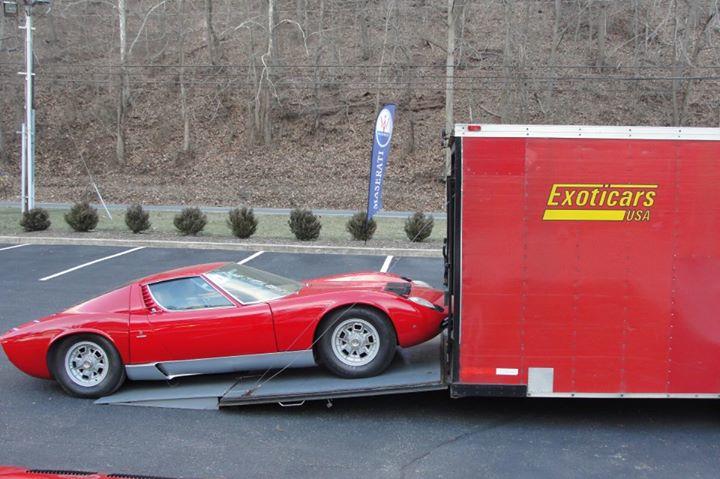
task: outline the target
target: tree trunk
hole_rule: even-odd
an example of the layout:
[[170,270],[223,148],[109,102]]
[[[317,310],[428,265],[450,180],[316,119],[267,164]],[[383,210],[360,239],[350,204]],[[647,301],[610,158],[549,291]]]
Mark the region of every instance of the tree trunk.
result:
[[183,135],[182,152],[187,153],[191,150],[190,125],[187,102],[187,91],[185,73],[186,73],[185,64],[185,39],[186,35],[185,26],[185,13],[184,8],[185,4],[185,0],[179,0],[179,33],[180,61],[180,72],[179,74],[180,88],[181,114],[183,126]]
[[211,65],[217,65],[219,61],[219,52],[220,44],[213,25],[213,0],[205,0],[205,20],[206,28],[207,44]]
[[387,45],[389,23],[391,15],[394,9],[395,4],[395,0],[388,0],[388,5],[386,13],[386,19],[385,23],[383,43],[380,60],[378,71],[376,92],[375,107],[375,114],[377,115],[379,111],[381,86],[380,83],[382,79],[382,70],[384,65],[386,45]]
[[[448,36],[446,54],[446,81],[445,104],[445,134],[449,137],[452,133],[454,126],[454,92],[455,36],[456,14],[454,10],[455,5],[455,0],[448,0],[447,13],[447,32]],[[449,176],[451,172],[451,151],[448,145],[445,149],[445,165],[444,176]]]
[[512,102],[513,98],[512,85],[511,79],[512,75],[512,22],[511,18],[512,12],[512,6],[509,0],[503,0],[504,10],[504,24],[505,28],[503,54],[503,61],[504,89],[502,94],[501,119],[503,123],[511,122],[512,114]]
[[608,3],[604,0],[600,0],[599,3],[598,22],[597,31],[597,47],[596,66],[601,72],[607,65],[607,51],[606,47],[607,27],[607,17]]
[[369,10],[361,1],[358,5],[360,10],[356,16],[359,25],[361,45],[361,59],[366,60],[370,59],[372,53],[370,44],[369,33]]
[[256,132],[255,138],[262,144],[270,144],[272,137],[271,110],[271,90],[273,86],[274,72],[273,67],[275,60],[275,28],[277,15],[275,7],[275,0],[267,0],[267,49],[265,53],[262,57],[263,67],[261,71],[258,90],[255,99],[255,106],[254,121]]
[[118,0],[119,37],[120,49],[120,67],[119,82],[117,104],[116,131],[116,159],[119,165],[124,165],[126,161],[125,150],[125,137],[124,124],[129,101],[129,85],[126,64],[127,40],[127,19],[126,0]]
[[[554,72],[556,77],[558,72],[555,66],[557,55],[557,49],[559,45],[560,37],[559,33],[560,27],[560,23],[562,16],[562,0],[555,0],[554,5],[554,19],[552,35],[552,43],[548,63],[550,67],[550,71]],[[555,82],[551,79],[547,85],[547,89],[545,95],[545,104],[544,106],[546,118],[551,122],[554,115],[553,93],[555,86]]]
[[323,32],[325,15],[325,4],[324,0],[320,0],[318,20],[318,40],[314,62],[314,83],[313,88],[315,112],[314,128],[313,132],[317,132],[320,122],[320,83],[321,79],[320,66],[323,54],[324,40]]

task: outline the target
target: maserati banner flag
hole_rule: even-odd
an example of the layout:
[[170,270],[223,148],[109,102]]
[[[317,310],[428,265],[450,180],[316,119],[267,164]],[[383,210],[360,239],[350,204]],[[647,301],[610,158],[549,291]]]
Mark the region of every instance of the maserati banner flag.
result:
[[382,108],[378,114],[374,128],[370,175],[368,195],[367,218],[370,219],[382,208],[382,189],[384,176],[386,171],[393,129],[394,116],[396,107],[396,104],[387,104]]

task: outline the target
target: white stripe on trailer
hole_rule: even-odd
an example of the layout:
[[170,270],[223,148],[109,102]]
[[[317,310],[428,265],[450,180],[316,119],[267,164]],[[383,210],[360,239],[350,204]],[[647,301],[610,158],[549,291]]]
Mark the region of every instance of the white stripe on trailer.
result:
[[496,375],[503,376],[516,376],[519,374],[519,370],[516,368],[496,368]]
[[246,263],[256,258],[265,252],[263,251],[259,251],[237,262],[238,266]]
[[111,259],[134,252],[145,248],[141,246],[127,250],[108,256],[97,259],[68,269],[42,278],[38,281],[46,281],[63,275],[83,268],[97,263]]
[[579,139],[583,138],[598,139],[639,139],[662,140],[691,140],[714,141],[720,140],[720,128],[678,127],[617,126],[577,125],[531,125],[491,124],[456,124],[454,130],[454,137],[506,138],[510,137]]
[[393,255],[388,255],[385,260],[380,270],[380,272],[384,273],[388,271],[393,259]]
[[0,252],[1,251],[9,250],[26,246],[30,245],[28,244],[19,244],[21,245],[17,245],[6,247],[0,248]]

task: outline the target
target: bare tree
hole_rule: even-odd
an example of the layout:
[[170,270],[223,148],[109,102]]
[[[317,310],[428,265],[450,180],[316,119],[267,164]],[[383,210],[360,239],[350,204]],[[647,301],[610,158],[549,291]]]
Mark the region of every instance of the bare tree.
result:
[[254,102],[254,119],[255,139],[262,144],[269,144],[272,138],[271,109],[271,91],[274,87],[273,80],[274,72],[273,68],[275,60],[275,27],[276,23],[275,0],[267,0],[267,48],[265,53],[261,57],[262,69],[260,75],[259,83]]
[[127,109],[129,105],[129,82],[126,65],[127,53],[127,17],[126,0],[118,0],[118,4],[117,8],[118,12],[119,36],[119,69],[120,67],[117,105],[116,128],[116,159],[119,165],[124,165],[126,161],[125,142],[125,120]]
[[178,7],[179,12],[178,16],[179,32],[178,30],[180,54],[180,70],[179,74],[180,92],[181,115],[183,126],[183,138],[182,149],[183,153],[187,153],[191,150],[190,123],[187,101],[186,70],[185,61],[186,38],[185,17],[185,0],[178,0]]
[[219,61],[220,47],[219,39],[215,31],[213,24],[213,0],[205,0],[205,17],[206,39],[211,65],[217,65]]
[[356,12],[356,21],[359,26],[361,53],[361,60],[368,60],[371,56],[372,52],[369,35],[369,9],[361,1],[357,5],[358,9]]
[[607,0],[597,0],[598,11],[597,22],[597,41],[596,62],[596,66],[600,71],[607,66],[607,32],[608,10],[609,5]]
[[316,132],[320,123],[321,108],[320,101],[320,88],[321,78],[320,65],[323,57],[324,37],[323,33],[325,17],[325,0],[320,0],[318,17],[317,46],[315,51],[314,66],[314,85],[313,90],[315,115],[313,132]]

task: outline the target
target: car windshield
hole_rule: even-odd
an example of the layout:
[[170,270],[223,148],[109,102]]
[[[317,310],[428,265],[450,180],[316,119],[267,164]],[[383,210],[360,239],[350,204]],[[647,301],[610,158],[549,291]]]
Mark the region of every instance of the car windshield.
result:
[[229,263],[205,274],[213,282],[222,288],[229,294],[242,303],[250,303],[273,300],[297,292],[303,285],[294,280],[253,268],[232,263]]

